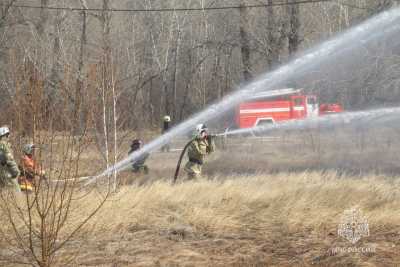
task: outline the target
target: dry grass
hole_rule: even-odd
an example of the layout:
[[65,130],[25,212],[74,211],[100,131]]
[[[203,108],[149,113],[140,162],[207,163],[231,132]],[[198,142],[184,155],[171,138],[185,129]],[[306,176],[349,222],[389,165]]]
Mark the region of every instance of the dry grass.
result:
[[[119,174],[123,184],[132,184],[121,187],[73,242],[69,243],[64,255],[78,254],[73,265],[94,266],[305,266],[313,265],[322,266],[400,266],[400,228],[397,224],[400,220],[400,186],[398,157],[400,144],[397,132],[366,131],[360,139],[359,133],[348,131],[316,133],[304,131],[293,135],[281,135],[272,141],[241,139],[231,139],[227,151],[219,151],[210,157],[204,169],[205,178],[195,182],[181,182],[174,186],[170,184],[179,153],[153,153],[148,162],[151,173],[147,176],[135,176],[128,171]],[[349,247],[354,246],[337,234],[337,228],[344,210],[353,207],[360,208],[369,221],[370,236],[362,238],[355,246],[360,247],[376,247],[376,253],[336,253],[331,250],[336,247]],[[89,147],[81,159],[81,176],[98,173],[103,164],[93,145]],[[91,192],[76,203],[70,220],[77,220],[93,209],[100,198],[99,193]],[[129,144],[127,140],[121,150],[124,156]],[[185,178],[181,174],[180,181]]]
[[149,186],[137,187],[124,187],[113,198],[103,210],[99,216],[110,231],[115,225],[115,230],[125,223],[127,218],[135,219],[128,222],[128,226],[133,223],[166,226],[173,222],[186,224],[196,228],[217,231],[241,229],[249,215],[257,222],[262,222],[273,214],[280,214],[289,224],[294,225],[298,224],[313,225],[337,219],[331,216],[336,213],[340,214],[345,209],[356,205],[372,215],[371,219],[381,223],[394,223],[400,220],[400,215],[397,208],[400,203],[400,184],[398,180],[392,181],[373,176],[360,178],[356,177],[337,176],[334,172],[322,174],[317,172],[309,173],[305,172],[300,174],[288,174],[245,176],[230,177],[225,182],[220,182],[216,176],[213,180],[204,180],[197,182],[187,182],[172,186],[166,182],[157,182]]
[[[222,182],[216,176],[214,179],[183,183],[173,186],[166,182],[157,182],[147,186],[125,186],[106,205],[92,222],[96,227],[86,241],[81,240],[80,245],[85,247],[83,255],[77,259],[77,263],[94,266],[101,263],[107,266],[123,266],[127,265],[151,266],[159,264],[162,266],[205,265],[211,266],[268,264],[285,266],[318,264],[327,265],[345,264],[354,265],[363,262],[372,266],[380,266],[379,258],[385,255],[387,262],[394,265],[400,262],[399,245],[399,222],[400,189],[398,180],[388,180],[382,177],[365,177],[339,176],[335,173],[306,172],[299,174],[282,173],[274,175],[236,176]],[[337,234],[337,227],[344,210],[355,206],[359,207],[369,220],[371,236],[361,240],[356,246],[377,246],[377,251],[373,254],[331,254],[331,248],[338,246],[353,246]],[[91,208],[91,196],[82,203],[82,207]]]

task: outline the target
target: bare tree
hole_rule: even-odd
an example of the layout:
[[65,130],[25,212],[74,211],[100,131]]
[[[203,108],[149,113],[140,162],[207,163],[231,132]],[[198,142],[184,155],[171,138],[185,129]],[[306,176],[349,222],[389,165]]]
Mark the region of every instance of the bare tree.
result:
[[[70,116],[74,113],[69,113],[69,100],[66,94],[59,102],[61,110],[65,111],[61,121],[59,116],[49,115],[47,109],[43,106],[46,96],[44,90],[43,75],[37,72],[27,72],[26,76],[31,76],[29,85],[34,95],[21,95],[30,103],[31,121],[34,131],[32,140],[37,146],[43,148],[34,156],[37,162],[32,193],[18,193],[3,188],[0,193],[0,212],[2,220],[2,227],[0,231],[0,238],[7,243],[0,256],[0,262],[26,264],[44,267],[51,266],[57,263],[62,265],[69,264],[70,259],[58,256],[64,248],[75,236],[83,232],[85,225],[104,204],[110,192],[110,187],[106,187],[104,193],[100,197],[95,208],[80,213],[79,202],[88,193],[79,186],[79,180],[80,158],[87,144],[86,129],[81,136],[74,136],[71,127],[72,118]],[[65,131],[61,134],[53,128],[58,123],[72,131]],[[42,170],[47,169],[45,174]]]
[[297,52],[299,48],[300,42],[300,20],[299,15],[300,17],[300,9],[299,5],[293,4],[296,2],[292,0],[289,0],[288,3],[289,3],[288,8],[288,13],[290,24],[289,22],[288,41],[288,46],[289,54],[291,55]]
[[249,10],[245,7],[246,3],[247,2],[242,0],[240,3],[241,8],[240,9],[240,34],[241,52],[243,68],[243,77],[245,81],[247,81],[251,80],[252,76],[251,71],[250,45],[249,28]]
[[0,29],[2,28],[6,21],[8,16],[9,16],[10,12],[10,10],[12,6],[16,1],[17,0],[11,0],[9,1],[4,2],[0,5],[1,7],[0,25]]
[[[99,94],[94,106],[104,103],[106,109],[97,114],[102,114],[101,132],[108,135],[101,139],[101,150],[107,150],[111,159],[114,146],[115,128],[125,129],[140,129],[157,126],[163,113],[170,113],[178,120],[184,119],[216,99],[222,97],[243,81],[251,78],[288,60],[293,53],[354,24],[376,12],[390,7],[395,2],[386,0],[376,1],[371,0],[306,4],[288,0],[286,6],[272,6],[275,2],[271,0],[265,1],[266,7],[246,8],[252,1],[239,0],[239,9],[206,10],[210,6],[223,6],[219,2],[207,0],[192,0],[183,2],[176,0],[160,1],[113,1],[105,0],[87,3],[83,0],[69,1],[65,6],[84,10],[60,10],[48,9],[49,6],[56,6],[56,2],[48,0],[38,1],[39,9],[31,9],[14,6],[15,2],[9,0],[2,3],[0,51],[1,68],[0,99],[2,107],[11,108],[6,100],[14,97],[18,88],[24,88],[26,81],[17,85],[10,72],[11,59],[18,65],[29,65],[44,75],[47,98],[45,103],[56,111],[58,96],[69,93],[70,109],[75,111],[73,126],[77,134],[89,117],[90,105],[86,99],[90,78],[89,72],[93,65],[106,66],[102,75],[96,67],[96,79],[104,79],[101,86],[97,86],[96,90],[104,89],[104,99]],[[151,9],[170,7],[201,8],[192,12],[159,12],[156,17],[153,12],[121,12],[114,16],[114,11],[108,11],[112,2],[114,8]],[[68,84],[63,83],[64,73],[74,77],[74,83]],[[3,112],[0,116],[5,122],[14,121],[13,115],[7,117]],[[330,99],[341,94],[331,94]],[[322,86],[321,82],[312,86]],[[116,117],[116,124],[111,121]],[[93,8],[100,10],[86,10]]]

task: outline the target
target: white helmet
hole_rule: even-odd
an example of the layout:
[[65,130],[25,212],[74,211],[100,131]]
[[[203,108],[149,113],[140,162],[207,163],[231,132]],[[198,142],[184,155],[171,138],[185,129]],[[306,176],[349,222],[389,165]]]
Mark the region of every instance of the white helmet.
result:
[[208,130],[205,124],[199,124],[196,126],[196,130],[195,132],[197,137],[201,137],[201,134],[205,131],[207,132]]
[[10,131],[8,127],[6,126],[2,126],[4,127],[0,127],[0,137],[4,136],[10,133]]
[[34,148],[35,150],[35,145],[33,144],[26,144],[25,146],[24,144],[23,151],[26,155],[32,155],[33,153]]
[[166,115],[167,116],[164,116],[163,120],[166,122],[170,122],[171,120],[170,116]]

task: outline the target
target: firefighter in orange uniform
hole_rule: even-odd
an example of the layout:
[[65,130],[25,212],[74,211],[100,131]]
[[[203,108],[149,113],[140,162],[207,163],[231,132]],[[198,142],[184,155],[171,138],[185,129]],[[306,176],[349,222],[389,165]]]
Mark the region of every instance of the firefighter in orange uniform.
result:
[[23,149],[23,155],[21,159],[21,175],[18,181],[22,190],[27,191],[32,191],[38,178],[40,179],[44,178],[45,173],[42,169],[37,163],[34,158],[35,150],[36,148],[34,144],[26,144]]

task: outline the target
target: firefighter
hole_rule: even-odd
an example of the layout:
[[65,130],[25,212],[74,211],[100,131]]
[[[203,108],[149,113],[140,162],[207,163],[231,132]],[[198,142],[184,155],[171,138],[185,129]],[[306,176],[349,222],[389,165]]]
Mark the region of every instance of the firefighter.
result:
[[[163,125],[162,134],[164,134],[169,130],[170,126],[171,119],[170,116],[166,115],[165,117],[164,115],[163,121]],[[162,152],[169,152],[170,150],[170,146],[168,143],[164,145],[161,149]]]
[[13,154],[9,141],[10,129],[6,126],[2,126],[4,127],[0,127],[0,187],[15,187],[18,193],[20,192],[20,188],[16,178],[20,175],[20,173],[18,166],[14,159]]
[[[133,162],[132,166],[132,170],[134,173],[141,174],[148,174],[149,170],[145,162],[149,155],[150,154],[146,153],[139,158]],[[141,149],[143,145],[143,142],[139,139],[134,139],[131,144],[131,148],[128,154],[130,154]]]
[[18,180],[22,191],[32,191],[36,183],[37,179],[45,179],[45,173],[42,169],[40,165],[39,166],[34,158],[36,146],[33,144],[26,144],[23,148],[23,155],[21,159],[21,175]]
[[189,159],[184,168],[188,175],[188,180],[196,179],[201,177],[202,169],[205,160],[205,156],[215,151],[215,146],[214,141],[212,136],[208,134],[208,129],[204,124],[200,124],[196,126],[195,137],[189,145],[187,154]]

